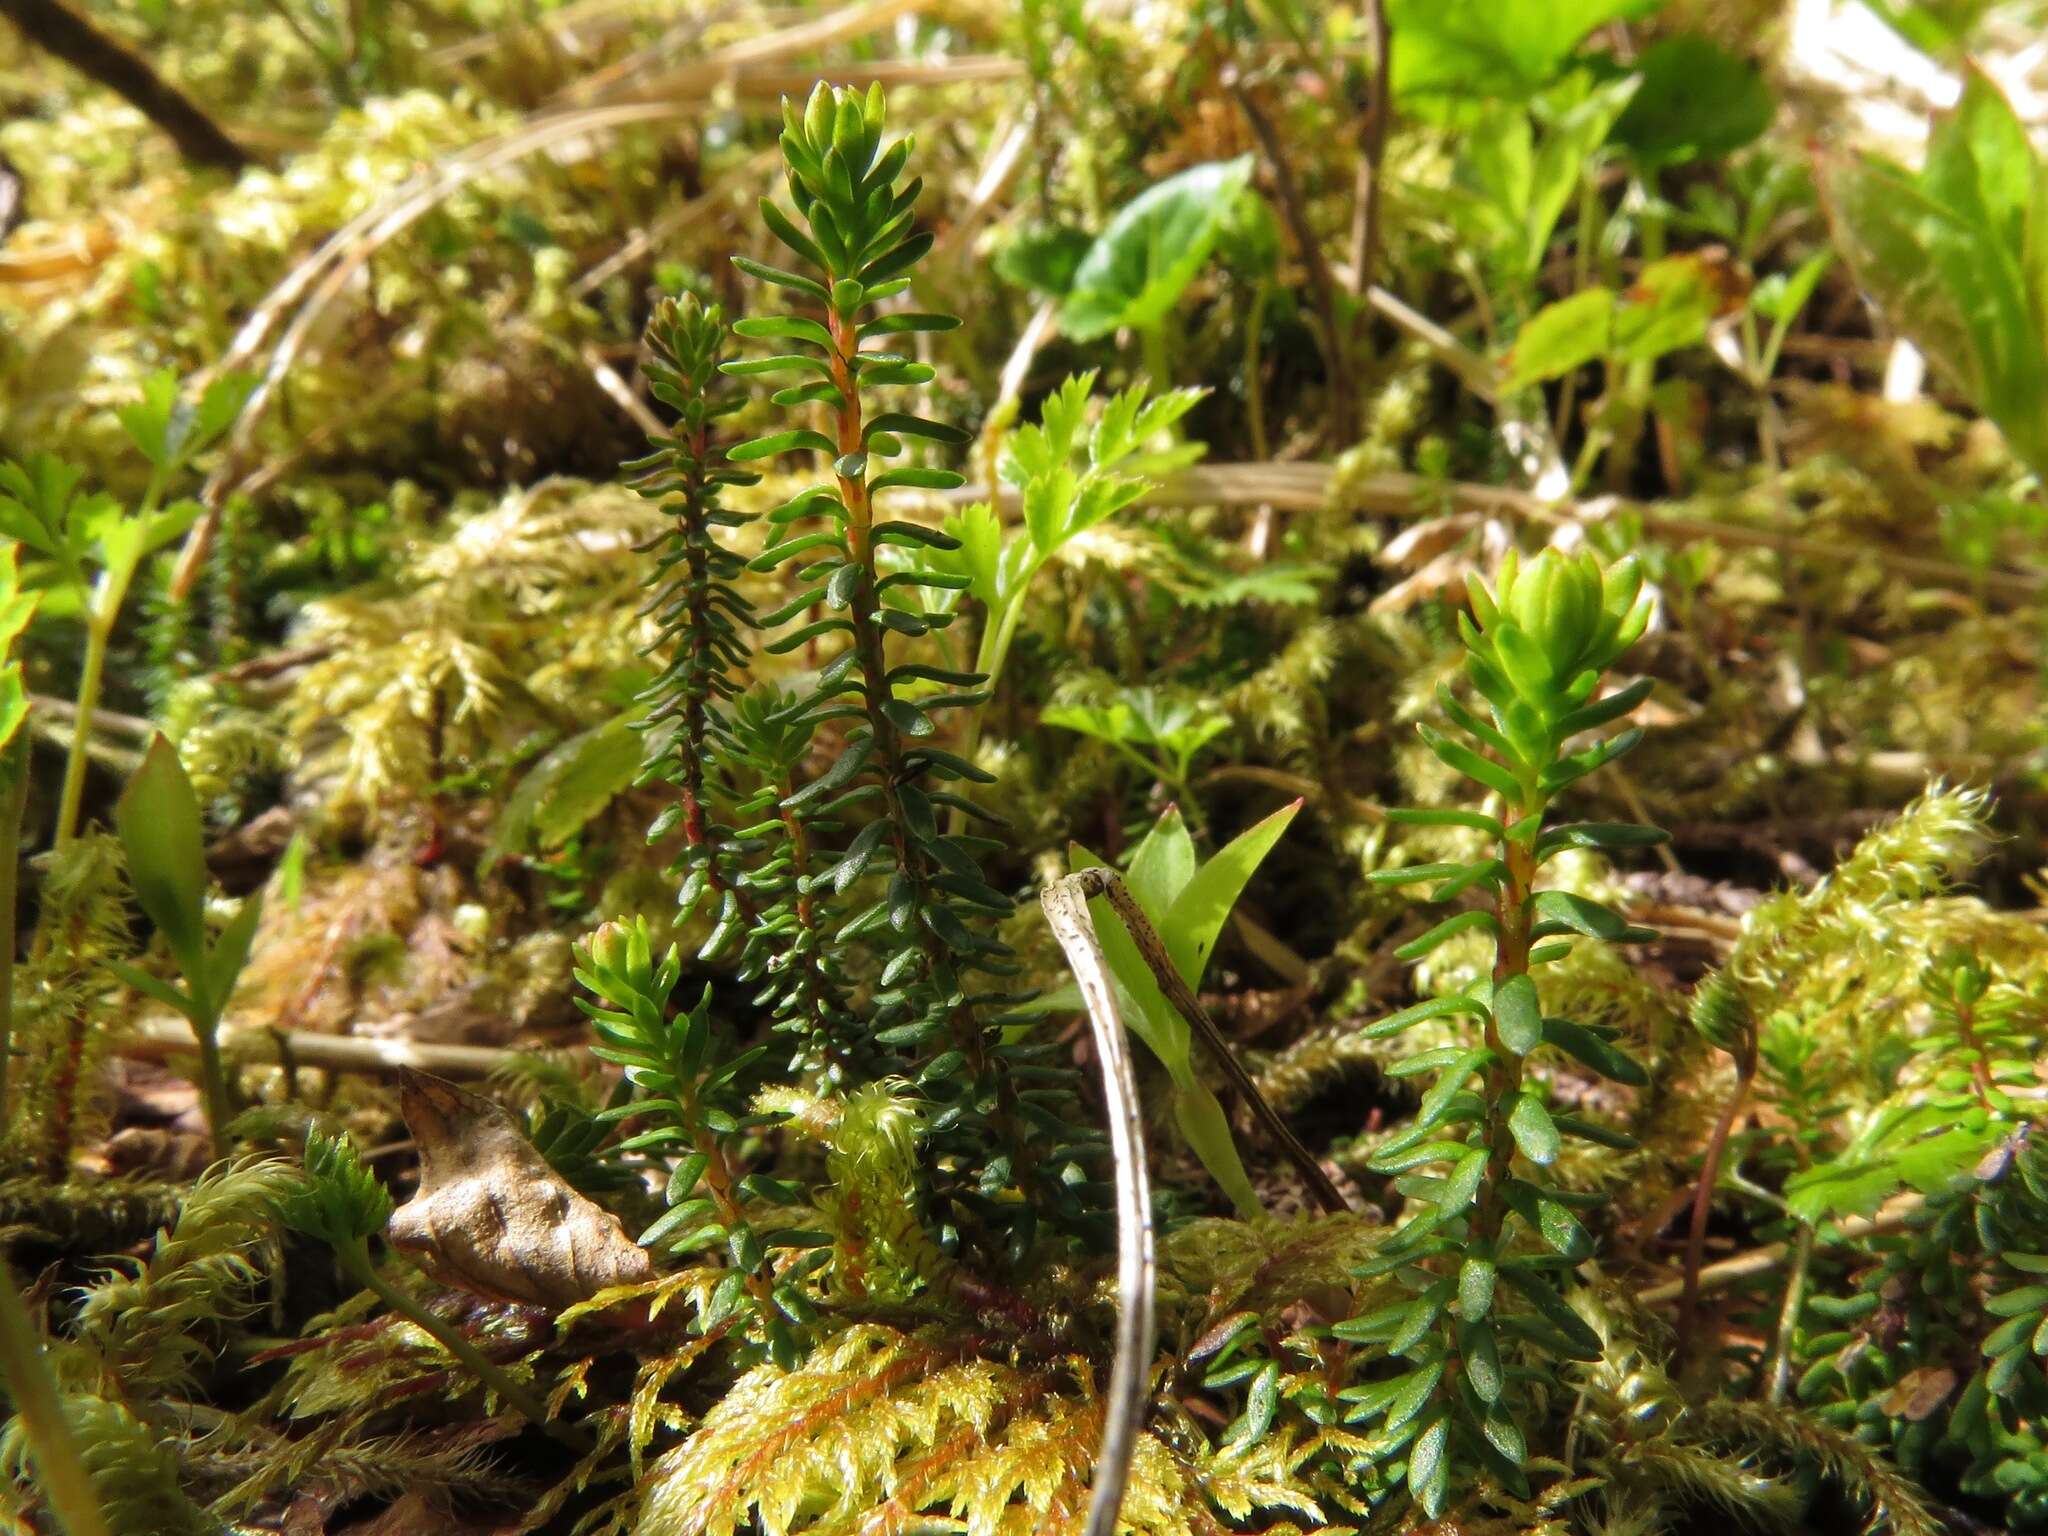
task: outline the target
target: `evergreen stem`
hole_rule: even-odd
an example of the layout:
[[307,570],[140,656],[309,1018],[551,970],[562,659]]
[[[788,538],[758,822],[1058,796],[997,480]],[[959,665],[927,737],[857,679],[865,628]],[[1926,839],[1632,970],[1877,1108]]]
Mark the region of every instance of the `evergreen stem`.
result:
[[[872,540],[872,504],[865,470],[853,477],[835,468],[838,492],[847,513],[848,554],[857,571],[850,613],[862,677],[862,701],[875,744],[876,764],[896,867],[917,893],[919,906],[934,900],[925,856],[903,830],[908,824],[898,791],[905,777],[899,733],[884,707],[891,696],[884,642],[877,616],[880,606]],[[830,367],[842,402],[835,413],[839,462],[863,452],[863,410],[858,381],[859,340],[856,327],[834,307],[828,311],[833,350]],[[984,1081],[988,1068],[987,1043],[971,1009],[963,1005],[951,1010],[955,1044],[964,1054],[975,1081]],[[928,979],[943,997],[959,991],[951,955],[922,924],[917,938],[925,957]]]
[[[837,488],[847,515],[848,558],[857,569],[850,613],[862,678],[861,697],[875,745],[875,765],[898,872],[911,885],[919,909],[939,903],[927,854],[907,833],[909,822],[898,791],[906,779],[900,734],[884,707],[892,697],[882,628],[872,532],[873,512],[865,465],[856,476],[839,467],[865,452],[863,411],[858,374],[860,345],[857,326],[833,304],[826,311],[832,346],[829,365],[840,402],[835,412]],[[1031,1148],[1019,1133],[1013,1085],[990,1056],[988,1035],[966,994],[953,955],[930,926],[914,918],[927,982],[946,1010],[952,1041],[964,1057],[971,1095],[979,1097],[993,1081],[995,1104],[991,1119],[1001,1147],[1013,1158],[1012,1175],[1023,1186],[1032,1161]]]
[[[1473,1227],[1474,1239],[1489,1246],[1497,1241],[1505,1212],[1501,1194],[1516,1147],[1508,1117],[1522,1084],[1522,1060],[1502,1041],[1496,1021],[1489,1015],[1485,1025],[1485,1044],[1495,1057],[1487,1075],[1486,1139],[1489,1157],[1479,1192]],[[1529,972],[1528,903],[1536,867],[1533,830],[1525,841],[1505,837],[1499,845],[1504,871],[1495,910],[1499,929],[1492,980],[1496,996],[1505,982]],[[1540,804],[1524,809],[1524,816],[1541,810]]]
[[[694,1148],[706,1161],[702,1177],[704,1186],[716,1207],[721,1224],[731,1233],[748,1226],[747,1219],[735,1194],[736,1179],[725,1146],[705,1128],[695,1093],[685,1089],[682,1101]],[[775,1307],[771,1282],[765,1271],[765,1257],[763,1263],[746,1274],[745,1284],[764,1315]],[[679,1083],[688,1081],[679,1077]]]

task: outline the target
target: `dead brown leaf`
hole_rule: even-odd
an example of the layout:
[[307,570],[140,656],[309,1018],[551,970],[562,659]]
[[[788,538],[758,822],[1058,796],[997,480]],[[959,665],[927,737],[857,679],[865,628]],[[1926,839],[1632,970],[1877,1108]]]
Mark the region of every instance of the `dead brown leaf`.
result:
[[1900,1379],[1879,1403],[1881,1411],[1891,1417],[1902,1417],[1912,1423],[1927,1419],[1949,1398],[1957,1384],[1957,1372],[1946,1366],[1930,1366],[1916,1369]]
[[401,1075],[401,1112],[420,1149],[421,1177],[418,1193],[391,1217],[387,1237],[442,1282],[499,1300],[561,1308],[589,1298],[605,1288],[647,1280],[654,1274],[648,1254],[628,1237],[616,1218],[569,1186],[526,1139],[513,1115],[497,1103],[436,1077],[406,1069]]

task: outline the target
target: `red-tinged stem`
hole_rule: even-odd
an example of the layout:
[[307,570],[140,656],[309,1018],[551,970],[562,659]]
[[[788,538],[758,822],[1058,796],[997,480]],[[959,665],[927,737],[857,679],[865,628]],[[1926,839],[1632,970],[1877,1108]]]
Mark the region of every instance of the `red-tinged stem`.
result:
[[[919,907],[939,904],[927,855],[909,836],[898,788],[907,778],[900,735],[885,708],[891,697],[872,539],[873,511],[866,470],[851,477],[835,467],[837,489],[846,513],[847,556],[857,571],[851,616],[862,677],[862,701],[875,744],[876,767],[897,868],[912,887]],[[826,320],[833,345],[829,368],[841,402],[833,413],[839,461],[865,452],[858,370],[860,343],[856,324],[832,306]],[[949,1010],[953,1045],[964,1054],[969,1080],[977,1086],[989,1082],[992,1067],[987,1036],[973,1006],[963,1002]],[[1013,1174],[1021,1180],[1028,1170],[1031,1151],[1017,1131],[1014,1089],[1006,1074],[995,1073],[994,1125],[1002,1145],[1014,1157]],[[925,927],[917,936],[929,985],[942,997],[965,996],[952,955],[937,935]]]
[[699,422],[689,433],[689,448],[692,464],[684,490],[684,505],[677,515],[684,534],[690,644],[696,668],[685,689],[680,788],[684,811],[682,826],[686,846],[702,853],[707,887],[722,908],[728,894],[735,900],[743,922],[751,928],[757,913],[746,891],[726,880],[715,849],[711,847],[704,802],[702,745],[707,734],[705,678],[711,674],[713,635],[703,501],[706,494],[706,456],[709,450],[709,422]]
[[1736,1057],[1737,1083],[1717,1120],[1706,1147],[1692,1205],[1685,1257],[1682,1292],[1676,1330],[1676,1351],[1682,1359],[1691,1348],[1696,1320],[1707,1227],[1713,1193],[1727,1144],[1747,1103],[1758,1064],[1754,1037],[1746,1037],[1745,1047]]

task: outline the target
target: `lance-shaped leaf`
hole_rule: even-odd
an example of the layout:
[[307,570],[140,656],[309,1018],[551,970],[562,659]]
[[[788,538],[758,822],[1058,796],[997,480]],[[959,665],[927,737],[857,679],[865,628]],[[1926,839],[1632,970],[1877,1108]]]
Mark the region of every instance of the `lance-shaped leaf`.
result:
[[138,903],[166,941],[184,976],[195,990],[204,989],[206,973],[205,897],[208,883],[203,850],[203,823],[198,797],[170,740],[158,733],[117,804],[114,817]]

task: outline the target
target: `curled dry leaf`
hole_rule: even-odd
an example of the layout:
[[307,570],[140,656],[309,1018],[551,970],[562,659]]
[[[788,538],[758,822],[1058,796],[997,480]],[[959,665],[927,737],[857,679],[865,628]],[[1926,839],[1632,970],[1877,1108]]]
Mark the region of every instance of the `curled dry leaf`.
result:
[[401,1076],[401,1111],[420,1148],[421,1176],[419,1191],[391,1217],[387,1237],[442,1282],[500,1300],[562,1308],[587,1299],[605,1288],[647,1280],[654,1273],[648,1254],[629,1238],[615,1217],[571,1188],[527,1140],[514,1117],[500,1105],[439,1078],[407,1069]]

